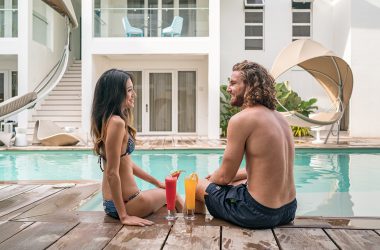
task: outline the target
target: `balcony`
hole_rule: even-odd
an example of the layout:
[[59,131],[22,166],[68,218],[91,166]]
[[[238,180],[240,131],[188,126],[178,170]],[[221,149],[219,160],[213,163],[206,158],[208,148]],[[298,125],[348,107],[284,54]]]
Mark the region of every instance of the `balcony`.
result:
[[0,38],[6,38],[17,37],[18,35],[18,14],[17,1],[13,1],[13,5],[7,6],[8,0],[7,2],[6,0],[4,5],[4,1],[0,1]]
[[[129,0],[125,1],[104,1],[94,0],[93,21],[93,37],[126,37],[130,38],[141,37],[174,37],[209,37],[209,4],[208,0],[155,0],[133,1]],[[171,26],[176,17],[182,23],[180,32],[167,32],[171,29],[164,29]],[[125,20],[129,22],[129,27],[133,27],[133,32],[129,32],[126,26]]]

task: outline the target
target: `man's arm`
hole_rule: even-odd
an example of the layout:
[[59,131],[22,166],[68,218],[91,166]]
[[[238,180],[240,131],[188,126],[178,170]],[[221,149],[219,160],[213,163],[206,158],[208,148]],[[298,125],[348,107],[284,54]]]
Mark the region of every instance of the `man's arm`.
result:
[[242,114],[239,114],[232,117],[229,122],[227,132],[227,143],[222,162],[220,168],[215,171],[211,176],[209,180],[216,184],[222,185],[226,185],[233,181],[240,166],[245,150],[245,143],[249,133],[244,127],[242,123]]

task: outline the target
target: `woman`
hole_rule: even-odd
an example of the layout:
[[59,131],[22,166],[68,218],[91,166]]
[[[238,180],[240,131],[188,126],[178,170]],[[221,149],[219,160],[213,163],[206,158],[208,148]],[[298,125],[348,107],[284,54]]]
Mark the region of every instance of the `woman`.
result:
[[[99,79],[96,85],[92,107],[91,124],[91,132],[94,142],[94,150],[100,157],[100,166],[104,165],[104,170],[102,187],[103,199],[103,204],[106,214],[112,217],[120,219],[122,224],[144,226],[153,224],[153,222],[142,218],[156,211],[166,204],[164,184],[138,167],[132,160],[130,154],[134,151],[136,130],[132,126],[132,112],[131,110],[134,106],[134,99],[136,95],[133,88],[133,84],[129,73],[121,70],[112,69],[105,72]],[[154,185],[158,188],[141,192],[137,186],[133,175],[134,175]],[[182,210],[183,201],[177,195],[177,209]]]

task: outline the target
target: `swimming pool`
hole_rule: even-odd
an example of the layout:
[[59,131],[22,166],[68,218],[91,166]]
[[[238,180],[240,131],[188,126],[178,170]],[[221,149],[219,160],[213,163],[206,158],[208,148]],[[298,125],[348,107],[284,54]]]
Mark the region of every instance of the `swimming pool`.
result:
[[[297,149],[295,160],[295,177],[299,207],[297,215],[342,216],[375,216],[380,217],[380,149],[350,149],[346,150],[316,149]],[[11,180],[101,180],[102,174],[97,163],[97,159],[91,151],[0,151],[0,181]],[[222,159],[223,150],[136,150],[132,156],[134,161],[145,170],[162,181],[168,173],[178,169],[183,169],[187,173],[196,172],[203,177],[217,169]],[[102,210],[101,203],[101,196],[100,194],[82,207],[81,210]],[[143,190],[154,188],[151,184],[137,180],[139,187]],[[179,179],[178,192],[184,195],[183,178]]]

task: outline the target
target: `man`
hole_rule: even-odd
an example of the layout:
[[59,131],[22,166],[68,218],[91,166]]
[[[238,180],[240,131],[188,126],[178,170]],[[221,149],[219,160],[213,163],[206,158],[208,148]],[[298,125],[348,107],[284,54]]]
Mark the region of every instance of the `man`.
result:
[[[244,227],[253,228],[269,228],[290,222],[294,219],[297,205],[293,173],[294,151],[293,137],[289,126],[285,119],[275,109],[275,101],[274,79],[261,65],[248,61],[235,64],[227,90],[231,96],[231,105],[243,108],[229,120],[227,134],[227,142],[221,166],[210,176],[198,182],[197,189],[197,200],[205,202],[210,214],[217,218],[223,219]],[[246,162],[245,169],[238,170],[244,155]]]

